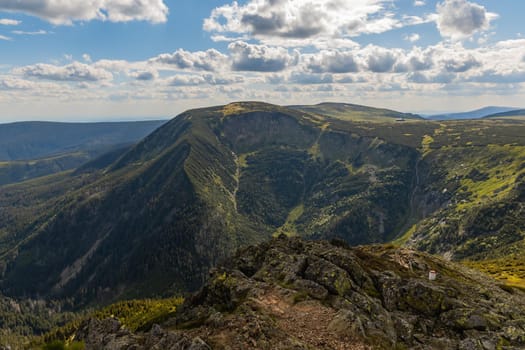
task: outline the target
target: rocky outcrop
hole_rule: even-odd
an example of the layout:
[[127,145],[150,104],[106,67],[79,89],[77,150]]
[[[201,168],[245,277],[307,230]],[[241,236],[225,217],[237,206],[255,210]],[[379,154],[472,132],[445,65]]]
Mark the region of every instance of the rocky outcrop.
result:
[[126,350],[163,350],[167,349],[202,350],[209,350],[210,348],[203,340],[198,337],[192,339],[179,332],[168,331],[162,328],[158,325],[154,325],[149,332],[141,334],[134,334],[122,327],[119,321],[114,318],[109,318],[104,320],[100,320],[92,318],[84,322],[76,333],[75,338],[84,342],[87,349]]
[[[282,236],[269,242],[240,251],[223,266],[212,271],[210,279],[197,294],[187,298],[183,306],[178,309],[177,316],[161,326],[155,326],[146,334],[134,335],[119,328],[114,321],[86,325],[79,339],[85,339],[88,348],[135,349],[149,348],[188,349],[192,346],[217,349],[457,349],[464,350],[525,349],[525,293],[498,285],[494,280],[461,266],[424,253],[391,246],[348,247],[342,242],[310,242]],[[431,282],[427,276],[430,270],[437,271],[438,278]],[[102,329],[111,329],[110,335],[100,336],[105,333]]]

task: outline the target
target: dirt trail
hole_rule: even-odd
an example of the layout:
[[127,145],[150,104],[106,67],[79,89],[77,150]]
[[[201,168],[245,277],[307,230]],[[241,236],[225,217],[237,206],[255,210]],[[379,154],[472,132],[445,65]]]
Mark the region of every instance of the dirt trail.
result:
[[292,336],[301,342],[315,349],[348,350],[361,350],[370,349],[368,346],[357,340],[337,335],[333,330],[329,329],[329,325],[336,315],[336,311],[323,305],[318,300],[305,300],[294,304],[292,299],[275,290],[271,290],[261,297],[258,301],[262,308],[271,314],[276,320],[278,327],[286,333]]

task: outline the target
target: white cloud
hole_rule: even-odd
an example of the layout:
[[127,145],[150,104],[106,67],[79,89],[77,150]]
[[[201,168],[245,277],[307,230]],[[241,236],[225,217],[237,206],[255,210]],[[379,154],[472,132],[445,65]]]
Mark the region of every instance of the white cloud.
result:
[[310,56],[306,64],[308,70],[315,73],[342,73],[357,72],[359,69],[358,64],[352,51],[324,50],[316,54]]
[[227,85],[240,84],[246,80],[241,76],[223,76],[221,75],[217,76],[209,73],[207,74],[199,75],[177,74],[167,79],[167,83],[169,86],[182,87],[189,87],[206,85],[215,86],[223,86]]
[[322,84],[329,84],[334,82],[333,74],[313,74],[302,72],[293,72],[289,79],[289,82],[297,84],[311,85]]
[[397,19],[393,13],[387,10],[392,5],[390,0],[300,0],[250,0],[245,4],[241,5],[237,2],[221,6],[213,10],[212,14],[204,21],[203,28],[207,31],[214,33],[215,37],[224,41],[230,36],[249,35],[267,44],[278,44],[284,46],[308,46],[315,45],[311,39],[322,40],[326,43],[331,39],[346,39],[368,33],[381,33],[407,25],[415,24],[415,18]]
[[425,1],[421,0],[415,0],[414,2],[414,6],[418,7],[421,6],[425,6],[426,2],[425,4]]
[[0,2],[0,10],[23,13],[39,17],[56,25],[69,25],[76,21],[85,21],[98,20],[116,22],[125,22],[137,20],[142,21],[148,21],[154,23],[162,23],[167,21],[167,17],[169,10],[162,0],[42,0],[38,1],[32,0],[4,0]]
[[159,75],[157,71],[155,70],[146,70],[142,71],[137,71],[130,74],[134,78],[139,81],[151,81],[157,79]]
[[397,62],[395,68],[394,67],[395,72],[415,72],[427,70],[431,69],[434,66],[433,49],[429,49],[423,50],[421,48],[415,47],[409,52],[405,52],[400,54]]
[[50,33],[44,30],[32,31],[27,31],[13,30],[12,33],[18,35],[45,35]]
[[2,35],[0,35],[0,40],[9,41],[13,40],[9,37]]
[[467,81],[473,82],[484,83],[497,83],[495,84],[520,83],[525,82],[525,71],[517,69],[506,72],[500,72],[493,70],[484,70],[475,75],[468,78]]
[[53,82],[33,81],[10,75],[0,76],[0,90],[4,92],[1,95],[9,97],[8,101],[25,100],[33,103],[35,97],[50,97],[54,98],[61,97],[61,95],[65,96],[68,90]]
[[34,84],[32,82],[25,80],[13,77],[8,76],[0,79],[0,90],[27,90],[33,88]]
[[60,66],[45,64],[38,64],[17,68],[12,71],[16,74],[21,74],[29,78],[35,78],[44,80],[63,81],[69,81],[80,82],[85,81],[90,82],[109,80],[113,78],[112,74],[104,69],[98,68],[78,62],[74,62],[68,65]]
[[367,54],[366,62],[368,70],[377,73],[382,73],[391,72],[398,59],[398,53],[396,50],[392,50],[381,47],[371,45],[366,48]]
[[138,70],[142,69],[146,66],[144,62],[131,62],[124,60],[108,60],[104,59],[95,62],[91,64],[92,67],[112,72],[117,73],[123,73],[127,75],[132,70]]
[[[134,115],[149,108],[156,110],[163,105],[170,114],[174,113],[172,100],[177,100],[177,108],[186,108],[220,103],[233,99],[264,100],[289,104],[330,100],[354,100],[359,103],[381,100],[381,106],[388,106],[389,101],[407,101],[406,106],[414,108],[411,103],[422,105],[421,96],[436,99],[452,94],[456,96],[478,93],[499,96],[512,85],[516,95],[522,94],[520,86],[525,87],[525,38],[476,47],[471,42],[465,47],[462,41],[446,41],[427,47],[414,47],[407,49],[389,48],[372,45],[361,47],[356,44],[348,48],[316,50],[312,48],[294,50],[284,47],[238,41],[232,42],[224,53],[214,50],[190,52],[181,49],[171,53],[161,54],[143,61],[103,60],[92,62],[86,54],[82,56],[82,63],[74,61],[61,65],[38,64],[12,69],[9,76],[0,76],[0,107],[13,109],[8,102],[20,109],[29,103],[34,104],[48,102],[54,106],[66,109],[66,101],[72,106],[79,106],[86,101],[100,100],[100,105],[112,110],[129,111]],[[18,105],[14,101],[24,101]]]
[[12,26],[16,26],[20,24],[22,22],[18,20],[8,19],[2,18],[4,19],[0,19],[0,25]]
[[419,41],[421,37],[420,36],[418,33],[413,33],[409,35],[407,35],[404,37],[404,41],[405,40],[413,43]]
[[201,76],[191,75],[175,75],[169,79],[168,84],[171,86],[178,86],[176,87],[185,86],[196,86],[201,85],[206,83],[205,79]]
[[85,54],[82,55],[82,58],[85,62],[90,63],[92,62],[92,60],[90,56],[90,55],[85,53]]
[[206,82],[211,85],[229,85],[242,83],[246,80],[241,76],[218,76],[210,74],[206,74],[203,76]]
[[457,39],[465,38],[470,36],[477,32],[488,29],[491,21],[499,16],[496,14],[490,13],[481,5],[464,0],[447,0],[437,4],[437,26],[442,36]]
[[210,71],[215,71],[222,67],[226,64],[228,57],[215,49],[210,49],[206,51],[202,51],[190,52],[179,48],[178,50],[170,54],[167,53],[159,55],[149,60],[152,63],[162,64],[180,69],[188,69]]
[[263,45],[254,45],[239,41],[229,44],[228,48],[231,54],[232,70],[237,71],[275,72],[281,71],[290,66],[297,65],[299,58],[299,52],[295,50],[293,54],[289,53],[287,49],[276,47],[271,47]]
[[481,63],[477,60],[470,54],[462,54],[454,58],[446,59],[441,61],[446,71],[456,73],[461,73],[466,72],[471,69],[481,66]]

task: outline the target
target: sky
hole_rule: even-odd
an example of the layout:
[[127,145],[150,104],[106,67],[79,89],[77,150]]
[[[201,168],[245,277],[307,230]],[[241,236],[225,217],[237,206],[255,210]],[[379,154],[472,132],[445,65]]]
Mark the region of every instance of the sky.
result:
[[471,110],[488,105],[525,107],[525,28],[522,17],[525,12],[525,1],[503,0],[242,0],[0,0],[0,122],[31,120],[87,121],[92,120],[127,120],[172,117],[190,108],[224,104],[235,101],[254,100],[280,104],[312,104],[327,101],[361,104],[423,114]]

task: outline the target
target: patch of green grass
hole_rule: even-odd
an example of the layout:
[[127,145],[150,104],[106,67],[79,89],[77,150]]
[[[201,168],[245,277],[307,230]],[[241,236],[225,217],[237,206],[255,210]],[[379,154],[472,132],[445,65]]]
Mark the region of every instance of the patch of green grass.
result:
[[250,152],[248,153],[244,153],[239,155],[238,158],[238,164],[239,164],[241,168],[245,168],[249,166],[248,162],[248,158],[256,154],[258,152]]
[[42,350],[84,350],[86,345],[82,342],[74,342],[68,343],[61,341],[56,340],[58,341],[53,341],[42,346]]
[[513,256],[509,257],[506,257],[495,259],[479,261],[465,261],[462,263],[471,268],[473,268],[487,274],[500,281],[506,285],[523,289],[525,289],[525,256]]
[[112,304],[97,311],[91,312],[84,316],[78,318],[62,327],[57,328],[45,334],[38,339],[32,342],[32,346],[40,346],[43,344],[56,344],[52,346],[59,346],[64,345],[64,348],[56,347],[48,348],[55,349],[78,350],[83,348],[72,347],[70,341],[73,341],[73,336],[83,322],[89,318],[104,319],[113,317],[118,319],[122,326],[132,331],[145,331],[150,329],[155,323],[159,324],[174,316],[176,310],[183,302],[183,298],[179,297],[162,299],[147,299],[123,301]]
[[317,159],[315,158],[320,158],[321,156],[320,146],[318,142],[317,142],[313,144],[308,151],[308,153],[312,158]]
[[391,243],[396,246],[403,246],[412,236],[416,230],[417,226],[417,224],[414,224],[411,228],[404,233],[404,234],[393,241]]
[[114,317],[118,318],[122,325],[131,331],[142,330],[149,328],[155,323],[160,323],[170,317],[173,316],[178,306],[182,304],[184,298],[178,297],[166,299],[152,299],[138,300],[122,301],[106,307],[94,313],[92,317],[103,319],[110,317]]
[[422,139],[421,146],[423,153],[424,156],[431,152],[431,146],[433,142],[434,144],[434,139],[432,136],[428,135],[424,135]]
[[294,236],[298,235],[297,229],[295,225],[296,221],[303,215],[304,211],[304,204],[300,204],[292,209],[289,214],[287,218],[285,223],[274,232],[275,237],[279,236],[280,234],[284,234],[288,236]]
[[[488,145],[480,152],[473,157],[470,151],[466,153],[472,156],[465,157],[458,161],[454,164],[450,164],[449,173],[449,181],[454,177],[460,177],[460,191],[467,195],[465,199],[457,205],[457,209],[460,211],[474,205],[484,204],[489,201],[496,201],[501,200],[507,196],[511,192],[516,179],[524,170],[522,166],[525,159],[525,147],[521,146],[501,145]],[[471,173],[481,171],[477,169],[482,169],[484,177],[478,178],[472,177]]]

